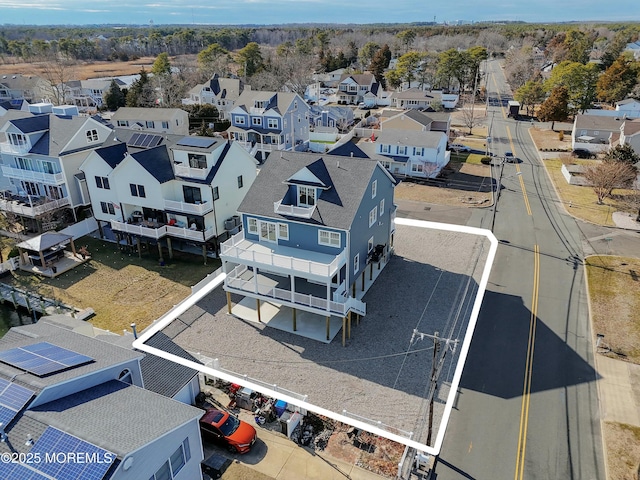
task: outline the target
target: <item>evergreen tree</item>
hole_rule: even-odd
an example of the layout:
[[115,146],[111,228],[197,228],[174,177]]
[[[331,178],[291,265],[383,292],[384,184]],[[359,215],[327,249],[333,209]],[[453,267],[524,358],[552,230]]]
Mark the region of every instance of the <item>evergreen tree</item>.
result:
[[126,100],[125,95],[122,91],[118,85],[115,80],[112,80],[108,90],[104,96],[104,103],[109,111],[114,111],[121,107],[125,106]]

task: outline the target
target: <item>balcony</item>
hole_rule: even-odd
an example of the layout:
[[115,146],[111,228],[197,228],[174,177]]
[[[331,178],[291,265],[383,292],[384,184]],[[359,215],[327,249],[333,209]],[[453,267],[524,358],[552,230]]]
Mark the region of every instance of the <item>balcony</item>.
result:
[[21,145],[15,145],[8,142],[0,142],[0,152],[2,153],[18,155],[24,155],[30,152],[31,146],[27,144]]
[[337,255],[329,255],[303,249],[283,246],[268,242],[256,242],[245,239],[243,230],[229,239],[221,245],[221,257],[225,260],[242,264],[255,266],[278,272],[285,275],[293,274],[324,281],[333,277],[346,262],[344,249]]
[[184,228],[173,226],[166,225],[166,233],[173,237],[180,238],[193,241],[202,242],[209,240],[215,236],[215,228],[210,228],[203,230],[205,231],[193,230],[188,228]]
[[164,209],[181,213],[186,214],[200,215],[201,216],[213,210],[213,202],[195,203],[196,204],[178,201],[164,200]]
[[144,237],[158,239],[167,235],[167,227],[163,224],[158,224],[151,222],[144,222],[144,224],[132,224],[116,221],[111,221],[111,228],[114,230]]
[[14,197],[12,198],[8,198],[0,199],[0,210],[13,213],[17,215],[34,218],[45,213],[71,205],[69,198],[64,198],[56,200],[43,199],[38,197]]
[[343,301],[334,301],[312,294],[296,292],[275,286],[269,279],[259,274],[256,279],[253,272],[243,265],[239,265],[228,274],[225,279],[225,290],[242,295],[249,295],[261,298],[267,298],[277,303],[323,315],[329,314],[344,317],[351,310],[361,315],[366,315],[366,304],[352,297],[340,297]]
[[5,165],[1,166],[2,173],[5,177],[23,180],[39,182],[52,185],[60,185],[65,183],[65,176],[61,173],[57,173],[53,174],[36,171],[17,168]]
[[195,168],[187,166],[180,164],[174,164],[175,174],[176,176],[199,179],[201,180],[206,179],[209,172],[208,168],[205,169],[201,168]]
[[279,202],[274,202],[274,213],[282,215],[291,216],[309,219],[313,214],[315,210],[316,206],[315,205],[308,207],[303,207],[291,205],[282,205],[281,201],[277,201]]

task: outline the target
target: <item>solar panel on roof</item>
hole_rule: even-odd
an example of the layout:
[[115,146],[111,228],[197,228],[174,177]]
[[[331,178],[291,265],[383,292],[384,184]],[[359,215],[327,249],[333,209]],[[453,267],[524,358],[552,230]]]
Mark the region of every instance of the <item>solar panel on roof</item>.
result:
[[135,134],[134,133],[128,141],[126,145],[135,146],[141,135],[142,134],[136,133]]
[[49,480],[49,478],[38,472],[32,467],[18,463],[2,463],[0,466],[0,478],[15,480]]
[[6,428],[29,401],[34,396],[35,392],[6,380],[0,378],[0,421],[2,424],[2,428]]
[[149,147],[155,147],[159,145],[162,142],[163,138],[163,137],[156,135],[155,135]]
[[142,142],[141,146],[147,148],[149,147],[151,143],[154,139],[154,135],[151,135],[147,134]]
[[[41,462],[36,466],[37,470],[59,480],[74,480],[78,479],[89,480],[101,480],[107,472],[116,458],[115,454],[60,430],[49,426],[36,442],[30,452],[34,458],[51,459],[51,462]],[[57,458],[46,455],[52,452],[71,452],[80,453],[87,462],[68,462],[64,456]]]
[[76,367],[93,361],[94,359],[88,356],[45,342],[39,342],[39,343],[23,347],[19,347],[0,352],[0,361],[34,374],[38,376],[42,376],[61,371],[72,367]]
[[209,137],[193,137],[185,136],[177,142],[177,145],[183,146],[187,146],[203,148],[207,148],[213,145],[217,141],[213,138]]

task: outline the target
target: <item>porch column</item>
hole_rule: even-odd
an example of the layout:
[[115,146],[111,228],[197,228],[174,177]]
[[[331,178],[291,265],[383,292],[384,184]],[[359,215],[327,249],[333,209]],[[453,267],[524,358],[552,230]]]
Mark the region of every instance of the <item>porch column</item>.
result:
[[139,235],[136,239],[137,245],[138,255],[140,259],[141,257],[141,241]]
[[202,251],[204,263],[205,267],[207,264],[207,249],[206,244],[203,244],[202,247]]
[[330,316],[327,316],[326,319],[326,340],[328,341],[330,338]]
[[326,294],[327,302],[330,302],[331,300],[331,293],[330,289],[331,285],[330,282],[327,282],[326,290]]
[[347,319],[348,325],[347,323],[348,333],[348,337],[350,340],[351,336],[351,316],[352,314],[350,310],[348,313]]
[[72,251],[74,257],[76,256],[76,252],[75,245],[73,239],[71,239],[70,243]]
[[293,330],[294,332],[297,331],[297,323],[296,312],[296,308],[292,308],[293,316]]
[[256,303],[257,311],[258,322],[261,323],[261,319],[260,304],[260,299],[256,299]]
[[39,251],[39,255],[41,260],[41,265],[43,269],[47,267],[46,266],[44,256],[42,251]]
[[258,268],[254,266],[254,285],[255,293],[259,293],[258,280]]
[[173,254],[172,250],[171,237],[166,237],[168,251],[169,253],[169,258],[172,259],[173,259]]
[[346,343],[346,317],[343,317],[342,320],[342,346],[345,347]]
[[231,292],[226,292],[227,301],[228,313],[229,314],[233,313],[232,312],[232,311]]
[[291,283],[290,287],[291,293],[291,301],[294,302],[295,284],[295,278],[296,278],[292,273],[291,278]]
[[162,250],[162,246],[160,240],[159,238],[157,243],[159,255],[159,260],[161,263],[164,262]]

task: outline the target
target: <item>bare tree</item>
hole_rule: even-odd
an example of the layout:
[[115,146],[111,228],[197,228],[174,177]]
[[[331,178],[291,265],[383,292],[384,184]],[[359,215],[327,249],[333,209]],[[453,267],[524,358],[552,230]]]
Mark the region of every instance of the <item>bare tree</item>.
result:
[[583,175],[593,189],[597,196],[597,203],[602,205],[605,198],[611,197],[612,191],[616,188],[626,188],[630,187],[636,178],[636,170],[630,165],[623,162],[609,161],[605,161],[586,168]]
[[470,135],[472,134],[472,130],[474,126],[478,125],[479,121],[477,116],[474,111],[473,104],[470,102],[464,104],[461,110],[462,119],[464,124],[469,130],[468,134]]
[[72,80],[77,80],[76,69],[76,62],[74,61],[62,58],[54,54],[50,60],[39,63],[38,68],[41,72],[42,77],[46,80],[45,93],[50,96],[49,100],[56,105],[61,105],[66,103],[66,95],[70,93],[68,82]]

